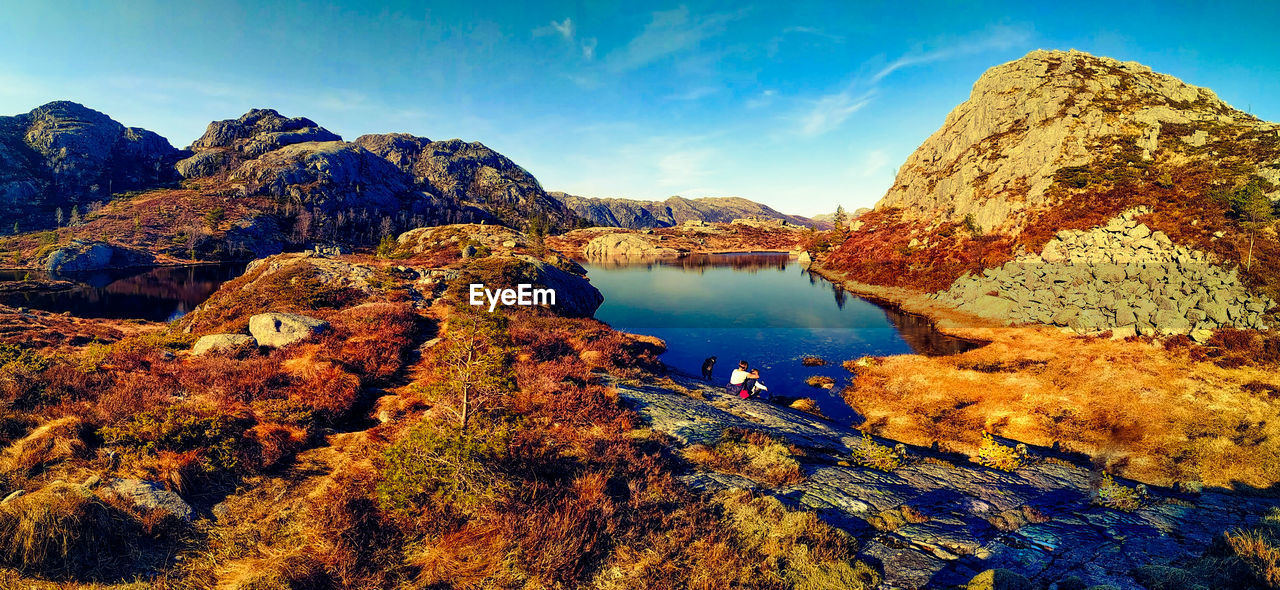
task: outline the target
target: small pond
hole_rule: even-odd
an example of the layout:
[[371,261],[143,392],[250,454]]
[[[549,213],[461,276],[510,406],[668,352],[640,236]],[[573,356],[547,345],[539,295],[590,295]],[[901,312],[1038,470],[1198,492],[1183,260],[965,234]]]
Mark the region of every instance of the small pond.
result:
[[[620,330],[654,336],[665,340],[669,350],[661,357],[670,368],[698,376],[704,358],[718,356],[712,381],[723,386],[739,360],[746,360],[761,371],[761,380],[775,396],[814,398],[825,415],[844,424],[859,422],[860,418],[838,397],[840,392],[852,376],[840,363],[866,355],[918,354],[953,354],[975,347],[973,343],[937,333],[926,319],[859,298],[805,269],[785,253],[734,253],[690,256],[676,260],[638,263],[585,262],[589,279],[606,297],[595,317]],[[835,389],[825,390],[805,385],[806,378],[819,374],[836,380]],[[806,355],[826,359],[827,366],[806,367],[801,362]]]
[[0,271],[0,282],[70,281],[69,288],[54,290],[13,288],[22,286],[10,283],[7,289],[0,289],[0,303],[17,307],[26,307],[54,312],[68,312],[79,317],[171,321],[188,313],[207,298],[225,282],[239,276],[245,268],[245,263],[115,270],[51,275],[34,271]]

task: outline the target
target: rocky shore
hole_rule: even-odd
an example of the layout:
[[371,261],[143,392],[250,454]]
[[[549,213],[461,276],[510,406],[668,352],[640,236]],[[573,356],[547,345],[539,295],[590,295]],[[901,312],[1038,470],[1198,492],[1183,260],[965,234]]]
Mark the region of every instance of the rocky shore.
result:
[[[1014,441],[996,442],[1021,459],[1011,471],[984,466],[964,458],[875,438],[792,409],[753,400],[744,401],[701,383],[676,377],[679,392],[654,385],[616,384],[617,390],[655,429],[672,437],[676,446],[714,445],[728,428],[760,431],[804,451],[799,460],[805,480],[778,488],[736,473],[700,472],[683,476],[691,486],[709,491],[744,487],[817,512],[824,520],[854,535],[860,541],[860,557],[882,568],[884,590],[962,586],[986,570],[1003,569],[1025,577],[1035,584],[1076,584],[1069,587],[1109,586],[1121,590],[1140,590],[1158,567],[1201,555],[1224,528],[1251,525],[1275,502],[1216,490],[1148,488],[1132,482],[1112,482],[1119,487],[1102,490],[1098,474],[1085,464],[1049,449],[1020,446]],[[1124,488],[1137,499],[1131,510],[1107,506],[1108,491]],[[857,458],[879,453],[891,458],[889,470],[862,465]]]

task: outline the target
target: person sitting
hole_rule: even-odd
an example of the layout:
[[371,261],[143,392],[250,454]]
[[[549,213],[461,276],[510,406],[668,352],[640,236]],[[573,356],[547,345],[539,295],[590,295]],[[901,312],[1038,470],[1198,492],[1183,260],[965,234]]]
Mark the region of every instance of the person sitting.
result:
[[757,370],[750,370],[748,362],[742,359],[739,364],[738,368],[731,373],[730,381],[727,387],[728,392],[744,399],[748,398],[752,393],[759,375]]

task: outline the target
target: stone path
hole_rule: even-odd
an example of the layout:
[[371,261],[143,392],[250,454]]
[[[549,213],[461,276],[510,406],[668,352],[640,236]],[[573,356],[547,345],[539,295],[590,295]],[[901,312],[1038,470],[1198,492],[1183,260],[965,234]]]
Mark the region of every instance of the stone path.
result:
[[[678,384],[701,393],[706,401],[657,387],[616,384],[619,393],[657,430],[674,438],[679,445],[715,444],[724,428],[739,427],[768,432],[808,451],[802,462],[807,481],[777,490],[736,474],[698,473],[685,476],[690,486],[710,491],[729,488],[749,488],[810,509],[859,539],[862,558],[884,571],[883,589],[941,588],[964,584],[980,571],[1007,567],[1044,586],[1074,575],[1091,585],[1109,584],[1121,590],[1142,590],[1128,573],[1137,566],[1164,563],[1200,555],[1220,532],[1229,527],[1250,525],[1280,501],[1212,491],[1191,495],[1153,487],[1145,506],[1130,513],[1092,504],[1094,475],[1088,467],[1049,457],[1053,452],[1030,449],[1031,464],[1008,473],[921,448],[907,447],[905,465],[887,473],[851,462],[851,452],[865,443],[861,433],[794,410],[755,400],[744,401],[696,381],[677,377]],[[892,448],[898,443],[874,439]]]

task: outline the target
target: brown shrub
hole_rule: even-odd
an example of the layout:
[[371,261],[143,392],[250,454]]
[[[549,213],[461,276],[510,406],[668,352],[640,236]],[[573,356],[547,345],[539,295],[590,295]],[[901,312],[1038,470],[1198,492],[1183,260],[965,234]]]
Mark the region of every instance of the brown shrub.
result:
[[9,480],[12,488],[22,487],[19,483],[36,474],[53,464],[84,456],[87,449],[84,439],[85,429],[81,421],[74,417],[64,417],[46,423],[33,430],[25,437],[13,443],[0,454],[0,475]]
[[695,445],[686,449],[685,456],[691,461],[716,471],[738,474],[774,487],[798,484],[804,481],[804,474],[791,449],[783,442],[762,432],[731,428],[725,430],[714,447]]
[[7,565],[52,576],[78,575],[98,579],[112,575],[127,566],[139,539],[139,525],[126,515],[105,504],[80,485],[52,484],[0,505],[0,559]]

